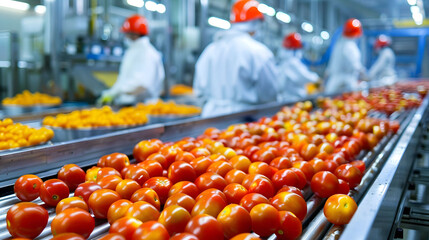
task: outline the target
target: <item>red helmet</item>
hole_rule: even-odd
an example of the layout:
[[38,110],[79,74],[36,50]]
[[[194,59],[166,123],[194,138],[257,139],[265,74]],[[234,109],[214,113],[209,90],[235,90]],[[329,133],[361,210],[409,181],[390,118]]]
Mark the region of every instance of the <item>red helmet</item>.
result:
[[141,35],[148,35],[149,33],[147,21],[145,17],[138,15],[134,15],[125,20],[125,21],[122,26],[122,32],[127,33],[133,33]]
[[264,15],[258,9],[259,2],[255,0],[239,0],[233,5],[230,17],[230,22],[235,23],[251,21],[251,20],[264,19]]
[[362,34],[362,27],[361,22],[357,19],[352,18],[352,19],[347,20],[345,24],[344,25],[343,31],[343,35],[347,37],[354,38],[360,37]]
[[284,38],[283,45],[284,47],[290,49],[298,49],[302,48],[301,35],[298,33],[294,32],[289,34]]
[[376,49],[380,49],[384,47],[389,46],[391,43],[391,38],[385,35],[380,35],[377,39],[374,45],[375,50]]

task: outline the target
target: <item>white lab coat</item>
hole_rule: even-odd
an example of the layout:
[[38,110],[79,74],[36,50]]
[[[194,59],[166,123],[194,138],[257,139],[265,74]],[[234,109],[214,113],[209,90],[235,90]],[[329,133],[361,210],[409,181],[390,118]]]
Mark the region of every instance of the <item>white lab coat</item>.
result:
[[320,78],[317,74],[309,70],[304,64],[301,60],[301,55],[299,50],[293,50],[281,49],[279,55],[280,59],[280,63],[278,64],[279,74],[279,89],[281,100],[286,101],[295,101],[303,98],[307,95],[306,84],[311,83],[315,83]]
[[345,37],[341,37],[337,43],[334,47],[331,57],[328,64],[327,71],[328,78],[327,82],[325,86],[325,93],[330,94],[339,92],[354,91],[358,89],[358,82],[360,74],[364,74],[365,69],[361,62],[361,53],[358,47],[355,39]]
[[381,85],[387,85],[392,84],[396,81],[395,62],[395,55],[392,49],[388,47],[384,47],[384,48],[380,50],[379,55],[376,61],[372,66],[369,71],[369,79],[371,80],[371,84],[376,86]]
[[151,99],[156,99],[160,96],[163,86],[165,75],[161,54],[154,48],[147,36],[144,36],[131,43],[131,44],[125,53],[120,67],[118,79],[111,88],[103,92],[103,96],[105,94],[113,96],[115,104],[121,105],[137,103],[135,102]]
[[277,71],[273,54],[266,46],[255,40],[246,32],[230,29],[219,34],[213,43],[210,44],[203,52],[197,62],[194,83],[194,90],[197,95],[207,100],[202,113],[203,117],[226,114],[244,110],[250,108],[255,105],[276,101],[277,97],[276,83],[277,79]]

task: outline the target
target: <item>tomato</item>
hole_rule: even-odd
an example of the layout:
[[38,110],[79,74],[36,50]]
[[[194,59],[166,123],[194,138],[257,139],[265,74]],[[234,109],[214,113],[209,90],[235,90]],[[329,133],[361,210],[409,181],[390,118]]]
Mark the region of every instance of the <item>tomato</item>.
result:
[[149,174],[146,170],[139,166],[136,166],[129,168],[124,177],[126,179],[131,179],[135,181],[140,185],[142,185],[150,178]]
[[130,163],[128,156],[122,153],[114,153],[106,155],[105,155],[100,158],[98,162],[97,166],[102,167],[111,167],[115,169],[119,172],[121,172],[122,169],[127,166],[131,164]]
[[273,174],[272,167],[266,163],[264,162],[252,162],[254,163],[250,164],[248,171],[249,174],[260,174],[266,176],[267,178],[271,178]]
[[263,178],[267,180],[271,180],[270,179],[263,175],[259,174],[248,174],[243,180],[241,184],[247,189],[249,189],[250,186],[256,179]]
[[168,169],[170,165],[174,162],[177,155],[182,151],[179,147],[173,146],[163,146],[165,147],[161,148],[159,153],[163,155],[164,156],[166,161],[162,163],[161,161],[161,163],[164,169]]
[[227,199],[228,204],[229,203],[232,203],[239,204],[241,199],[247,194],[248,194],[248,190],[241,185],[242,184],[235,183],[231,183],[226,186],[223,191]]
[[251,233],[242,233],[240,234],[239,234],[230,239],[231,240],[263,240],[256,235]]
[[357,168],[361,171],[362,175],[364,174],[366,168],[365,164],[366,163],[360,160],[356,160],[351,162],[350,163],[350,164]]
[[229,171],[234,169],[231,163],[230,163],[226,161],[217,161],[215,162],[214,162],[208,167],[207,172],[210,172],[215,173],[223,177],[229,172]]
[[76,189],[78,185],[84,182],[85,182],[85,173],[80,167],[75,164],[69,164],[65,165],[59,170],[58,175],[58,179],[59,179],[66,183],[70,190],[72,191]]
[[304,197],[304,196],[301,190],[298,188],[291,186],[285,186],[283,187],[279,190],[278,190],[277,194],[283,192],[288,192],[295,193],[302,197],[303,199]]
[[144,140],[146,141],[142,141],[136,144],[133,150],[133,155],[135,159],[139,162],[146,160],[146,158],[150,155],[159,151],[162,145],[162,142],[158,140],[159,141]]
[[109,233],[115,233],[119,234],[123,236],[127,239],[131,239],[134,233],[137,229],[143,223],[139,220],[131,217],[122,217],[111,224],[109,231]]
[[293,170],[289,169],[282,169],[284,170],[280,170],[274,174],[272,178],[272,182],[275,187],[277,190],[282,188],[284,186],[293,186],[298,187],[302,185],[300,182],[300,178],[298,176]]
[[305,175],[308,182],[310,182],[310,181],[315,173],[315,171],[313,167],[310,163],[303,161],[298,161],[293,163],[293,167],[296,168],[300,169]]
[[168,177],[173,184],[182,181],[194,181],[196,177],[196,173],[194,169],[189,163],[182,161],[177,161],[172,163],[168,169]]
[[218,154],[213,154],[209,156],[208,155],[209,159],[210,159],[214,162],[221,161],[226,161],[230,162],[229,161],[224,155]]
[[183,232],[188,222],[190,221],[191,217],[190,213],[184,208],[180,206],[174,205],[164,208],[164,209],[161,213],[158,219],[158,222],[164,225],[170,235],[174,235],[174,234]]
[[194,216],[188,223],[186,226],[185,231],[186,232],[193,234],[199,238],[201,240],[205,239],[218,240],[223,240],[224,238],[223,232],[222,229],[222,225],[213,217],[209,215],[205,214],[201,214],[201,215]]
[[197,201],[203,198],[207,198],[211,197],[215,195],[219,195],[221,197],[225,200],[226,203],[227,199],[224,193],[221,191],[217,189],[211,188],[212,189],[208,189],[200,193],[195,200]]
[[202,157],[206,157],[212,154],[210,152],[207,148],[201,147],[196,147],[198,148],[194,148],[190,153],[194,155],[197,158]]
[[249,213],[246,209],[239,205],[235,204],[230,204],[223,209],[217,216],[217,221],[222,225],[222,229],[225,237],[228,239],[238,234],[252,231],[251,226],[252,221]]
[[59,203],[58,202],[65,198],[69,197],[69,189],[67,185],[62,181],[58,179],[52,179],[45,181],[41,186],[39,192],[41,200],[50,206],[55,206]]
[[103,178],[110,175],[115,175],[121,177],[122,177],[120,173],[115,169],[110,167],[103,167],[98,170],[97,175],[96,182],[98,182]]
[[327,171],[321,171],[323,172],[319,172],[314,175],[311,181],[311,188],[314,193],[318,196],[324,198],[328,197],[336,193],[337,193],[339,184],[338,179],[335,175]]
[[194,216],[201,214],[208,214],[216,218],[219,213],[227,204],[225,200],[221,195],[217,194],[212,194],[211,196],[203,197],[197,200],[192,210],[191,215]]
[[122,178],[116,175],[110,175],[103,177],[101,180],[97,181],[97,184],[100,185],[101,188],[105,189],[116,190],[117,185],[123,180]]
[[345,181],[341,179],[338,179],[339,183],[338,188],[338,192],[336,193],[343,194],[348,194],[350,190],[350,188],[348,182]]
[[199,238],[192,234],[188,233],[181,233],[177,234],[170,238],[170,240],[200,240]]
[[195,157],[192,153],[191,153],[184,150],[182,151],[184,152],[179,152],[176,156],[175,161],[183,161],[189,163],[196,158]]
[[160,162],[163,161],[158,159],[164,159],[165,162],[165,157],[162,155],[157,153],[151,155],[144,161],[137,164],[137,166],[141,167],[146,170],[149,175],[149,177],[153,177],[162,176],[163,168]]
[[271,147],[266,147],[268,148],[263,148],[255,152],[250,158],[252,162],[264,162],[269,164],[273,159],[277,157],[275,154],[276,149]]
[[96,218],[100,218],[103,219],[107,218],[108,208],[109,210],[110,205],[119,200],[120,200],[120,195],[116,192],[112,190],[108,189],[101,189],[93,192],[90,196],[88,200],[88,204],[93,213]]
[[154,190],[157,194],[161,203],[163,205],[168,197],[168,193],[172,185],[171,181],[168,178],[164,177],[155,177],[148,179],[143,185],[143,187],[150,188]]
[[250,193],[257,193],[261,194],[267,198],[271,198],[275,193],[276,192],[274,187],[271,181],[267,179],[262,178],[258,178],[260,179],[257,179],[249,186],[248,191]]
[[329,160],[325,160],[326,171],[328,171],[332,173],[334,173],[335,169],[340,165],[337,162]]
[[194,169],[197,175],[198,176],[204,173],[205,173],[208,168],[213,162],[214,161],[209,158],[210,157],[206,157],[202,156],[203,157],[199,157],[191,161],[190,163]]
[[88,200],[91,194],[95,191],[101,189],[101,188],[98,184],[91,182],[84,182],[86,183],[81,183],[76,189],[73,196],[82,198],[85,202],[88,202]]
[[350,187],[352,189],[359,185],[362,179],[362,173],[359,169],[354,166],[350,164],[343,164],[338,167],[335,171],[335,175],[340,179],[342,179],[348,182]]
[[247,175],[246,173],[240,170],[234,169],[232,170],[230,170],[225,176],[225,180],[226,180],[228,184],[233,183],[235,183],[242,184],[242,183],[244,179]]
[[270,163],[270,166],[274,167],[280,170],[283,169],[291,168],[292,167],[292,163],[290,159],[286,157],[276,157],[278,158],[274,158]]
[[292,240],[296,239],[301,235],[302,229],[302,225],[300,219],[295,216],[292,212],[286,211],[279,211],[280,219],[281,224],[279,230],[277,230],[276,235],[276,239],[281,240]]
[[110,224],[123,217],[124,217],[129,208],[131,207],[133,203],[131,201],[124,199],[120,199],[111,204],[109,208],[108,207],[107,219],[109,223]]
[[78,234],[74,233],[63,233],[59,234],[50,239],[51,240],[85,240],[87,239]]
[[306,176],[303,171],[297,168],[290,168],[290,170],[291,170],[298,176],[299,180],[299,185],[297,186],[299,189],[303,189],[307,184],[307,181]]
[[141,188],[133,193],[130,200],[133,202],[144,201],[149,203],[153,205],[156,209],[160,210],[161,203],[157,193],[153,189],[149,188]]
[[68,198],[63,199],[57,204],[56,208],[56,212],[57,216],[58,214],[66,209],[71,208],[79,208],[86,211],[89,211],[87,203],[81,198],[77,197],[70,197]]
[[170,237],[166,228],[160,223],[156,221],[149,221],[144,223],[138,228],[137,228],[133,235],[132,240],[151,240],[155,239],[160,240],[169,240]]
[[115,191],[124,199],[130,199],[134,192],[135,192],[140,189],[141,189],[141,187],[136,181],[129,179],[125,179],[123,180],[117,184]]
[[99,240],[128,240],[125,237],[119,234],[113,233],[109,233],[109,234],[102,236],[104,237],[99,238]]
[[259,204],[264,203],[270,203],[268,199],[264,196],[260,194],[256,193],[250,193],[246,195],[240,200],[240,205],[244,207],[246,210],[250,212],[253,207]]
[[289,192],[282,192],[274,196],[271,200],[271,204],[280,211],[289,211],[293,213],[295,215],[302,221],[305,217],[307,213],[307,205],[305,201],[302,197],[297,194]]
[[150,221],[157,220],[160,214],[158,210],[152,205],[144,201],[140,201],[133,203],[127,211],[126,215],[124,216],[128,217],[132,217],[144,222]]
[[309,143],[311,144],[306,144],[302,147],[300,152],[302,157],[304,158],[304,160],[308,161],[314,158],[318,153],[319,152],[317,146],[315,144]]
[[190,213],[191,213],[193,208],[195,205],[196,201],[191,197],[190,196],[183,193],[177,193],[175,194],[174,194],[167,199],[165,203],[164,208],[171,206],[176,205],[183,207],[185,209]]
[[226,187],[227,183],[225,179],[219,175],[214,173],[209,172],[201,175],[195,180],[195,183],[199,190],[202,191],[212,188],[216,188],[217,189],[222,190]]
[[248,173],[247,172],[251,163],[250,159],[247,157],[243,155],[237,155],[229,160],[229,163],[231,163],[232,167],[235,169],[243,171],[244,173]]
[[89,169],[86,171],[85,180],[87,182],[95,182],[97,181],[97,177],[98,171],[102,168],[94,166],[93,167]]
[[48,211],[44,208],[34,203],[28,202],[24,202],[13,205],[8,211],[6,217],[6,225],[9,232],[13,237],[18,238],[18,237],[25,238],[29,238],[33,239],[37,237],[43,231],[46,226],[48,221],[49,215]]
[[55,216],[51,223],[51,231],[54,236],[58,234],[65,233],[76,233],[83,236],[87,239],[92,232],[95,226],[95,221],[93,217],[88,212],[83,210],[79,208],[70,208],[63,211]]
[[192,197],[192,198],[196,198],[197,197],[199,193],[199,189],[198,188],[193,182],[185,181],[180,181],[182,182],[178,182],[171,187],[168,194],[169,197],[177,193],[184,193]]
[[43,183],[43,182],[38,176],[34,175],[24,175],[17,179],[14,186],[14,191],[17,197],[22,201],[30,201],[34,200],[39,197],[39,191],[40,187]]
[[191,141],[183,140],[181,140],[175,143],[175,145],[179,147],[184,151],[190,151],[195,148],[196,148],[196,144]]
[[255,206],[251,209],[250,213],[252,224],[252,230],[257,234],[262,237],[268,237],[277,231],[280,226],[280,218],[278,210],[274,207],[269,204],[262,203]]
[[352,198],[347,195],[340,194],[336,194],[328,198],[324,206],[324,214],[328,221],[334,224],[339,225],[348,224],[353,216],[357,208],[357,204]]
[[328,170],[326,164],[323,160],[315,158],[311,160],[307,163],[310,163],[313,167],[316,173],[317,172],[322,171],[326,171]]

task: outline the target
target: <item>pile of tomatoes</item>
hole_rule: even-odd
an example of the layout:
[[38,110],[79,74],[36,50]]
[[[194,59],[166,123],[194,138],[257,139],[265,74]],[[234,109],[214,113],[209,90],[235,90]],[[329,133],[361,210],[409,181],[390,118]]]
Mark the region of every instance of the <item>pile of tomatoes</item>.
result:
[[[131,164],[126,154],[114,153],[100,157],[97,165],[85,171],[73,164],[64,165],[58,172],[58,179],[51,179],[44,182],[35,175],[25,175],[16,180],[15,195],[24,202],[14,205],[7,214],[7,228],[13,237],[33,238],[39,235],[47,225],[49,215],[45,207],[29,202],[39,197],[47,206],[56,207],[56,214],[50,225],[54,239],[84,239],[89,237],[95,226],[95,219],[107,219],[110,225],[109,234],[100,239],[203,239],[257,239],[275,234],[278,239],[295,239],[301,234],[303,221],[307,214],[307,206],[302,190],[308,186],[320,198],[329,198],[324,210],[329,221],[338,224],[347,224],[357,207],[353,200],[345,194],[360,184],[365,168],[364,162],[354,159],[363,150],[371,150],[387,134],[398,131],[399,123],[384,120],[368,118],[365,111],[348,112],[352,106],[312,111],[312,103],[306,102],[290,107],[285,107],[273,117],[262,118],[256,122],[233,125],[222,131],[212,127],[196,138],[188,137],[176,142],[163,142],[157,139],[144,140],[135,145],[133,153],[136,163]],[[69,197],[69,192],[74,192],[74,197]],[[338,209],[342,209],[344,213],[338,213]]]

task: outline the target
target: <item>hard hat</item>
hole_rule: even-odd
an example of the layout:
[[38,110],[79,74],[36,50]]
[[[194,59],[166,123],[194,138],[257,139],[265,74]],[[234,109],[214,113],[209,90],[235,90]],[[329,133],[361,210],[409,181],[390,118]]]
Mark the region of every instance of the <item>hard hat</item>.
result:
[[360,37],[362,34],[362,27],[361,22],[357,19],[352,18],[352,19],[347,20],[343,28],[343,35],[347,37],[354,38]]
[[379,35],[374,45],[375,50],[376,49],[380,49],[384,47],[389,46],[391,43],[391,38],[385,35]]
[[290,49],[298,49],[302,48],[301,35],[298,33],[294,32],[289,34],[284,38],[283,45],[284,47]]
[[233,23],[245,22],[260,19],[264,19],[264,17],[263,13],[258,10],[258,8],[259,2],[255,0],[238,0],[233,6],[231,12],[230,18],[230,22]]
[[133,33],[141,35],[148,35],[149,33],[149,31],[147,21],[145,17],[138,15],[134,15],[125,20],[125,21],[122,26],[122,32],[127,33]]

